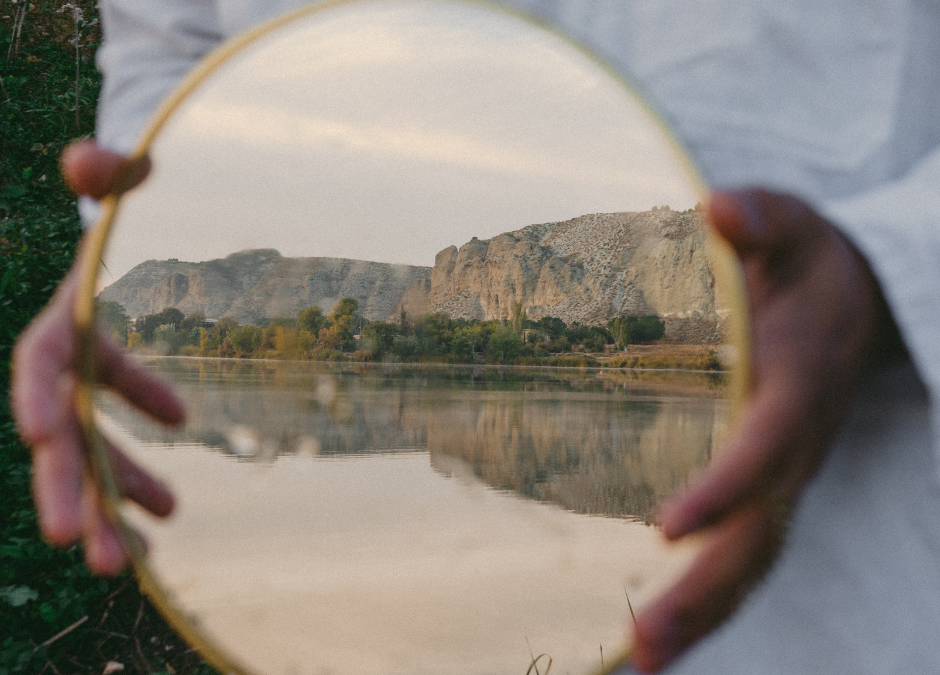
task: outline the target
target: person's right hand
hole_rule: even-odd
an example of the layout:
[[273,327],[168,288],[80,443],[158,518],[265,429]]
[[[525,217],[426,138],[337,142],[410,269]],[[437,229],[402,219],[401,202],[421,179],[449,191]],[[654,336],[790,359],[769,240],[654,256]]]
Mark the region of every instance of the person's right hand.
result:
[[685,575],[637,616],[634,662],[643,672],[657,672],[726,619],[772,564],[783,540],[789,516],[802,490],[822,462],[867,372],[907,357],[904,346],[878,284],[865,259],[831,222],[794,196],[754,189],[714,195],[708,207],[713,227],[735,250],[741,263],[749,305],[752,336],[750,389],[731,439],[703,472],[663,506],[657,519],[664,535],[672,541],[700,531],[710,535]]
[[[88,475],[80,425],[75,411],[74,398],[77,379],[77,354],[78,338],[74,316],[78,279],[74,268],[60,285],[51,301],[20,336],[14,349],[11,394],[12,405],[20,435],[31,448],[33,460],[33,491],[41,532],[50,543],[66,547],[81,539],[84,543],[87,565],[97,574],[115,574],[127,564],[127,556],[116,531],[103,512],[96,490]],[[96,336],[98,380],[121,395],[133,405],[162,422],[175,426],[184,420],[184,408],[168,386],[139,367],[103,334]],[[142,181],[150,167],[147,161],[131,163],[122,156],[99,148],[91,141],[79,141],[64,151],[61,165],[66,182],[78,193],[99,198],[111,193],[120,193]],[[167,516],[174,506],[170,491],[112,446],[111,451],[116,478],[122,493],[156,515]]]

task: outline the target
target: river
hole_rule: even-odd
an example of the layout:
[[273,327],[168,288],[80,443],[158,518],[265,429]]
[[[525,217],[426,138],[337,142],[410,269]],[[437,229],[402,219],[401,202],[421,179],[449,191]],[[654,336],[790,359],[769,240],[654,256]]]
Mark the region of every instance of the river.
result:
[[99,396],[99,418],[104,432],[175,487],[179,506],[171,519],[159,522],[128,506],[124,515],[150,542],[149,563],[176,604],[246,670],[273,674],[306,673],[524,675],[534,656],[547,652],[558,672],[585,673],[600,666],[602,648],[609,663],[626,647],[629,633],[628,597],[639,606],[683,569],[693,548],[665,546],[650,523],[657,504],[706,463],[727,433],[728,407],[720,381],[711,375],[568,369],[353,364],[153,358],[145,364],[174,383],[190,411],[185,429],[171,432],[156,426],[107,395]]

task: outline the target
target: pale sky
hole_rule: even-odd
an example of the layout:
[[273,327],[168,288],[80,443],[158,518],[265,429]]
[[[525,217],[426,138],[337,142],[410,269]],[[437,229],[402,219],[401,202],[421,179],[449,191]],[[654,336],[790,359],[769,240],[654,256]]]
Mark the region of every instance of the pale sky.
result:
[[145,259],[208,260],[249,248],[277,248],[284,256],[331,256],[430,266],[440,249],[537,223],[564,220],[588,213],[646,210],[666,203],[676,210],[692,207],[700,197],[673,145],[633,95],[603,68],[562,38],[512,15],[474,4],[401,2],[393,5],[351,3],[317,12],[254,45],[223,68],[178,111],[153,148],[154,170],[146,185],[125,199],[105,261],[115,279]]

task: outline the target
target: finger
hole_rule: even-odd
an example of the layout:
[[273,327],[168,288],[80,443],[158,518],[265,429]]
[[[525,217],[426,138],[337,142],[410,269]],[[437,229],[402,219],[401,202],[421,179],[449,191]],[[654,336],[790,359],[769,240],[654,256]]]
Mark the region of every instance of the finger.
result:
[[32,480],[34,499],[37,508],[40,530],[49,542],[58,546],[69,546],[77,540],[81,533],[81,508],[84,459],[77,420],[63,426],[58,433],[33,446],[33,471]]
[[64,374],[71,369],[74,359],[74,333],[72,329],[70,295],[66,292],[57,294],[54,300],[24,332],[17,342],[14,350],[11,395],[18,431],[28,445],[36,445],[47,441],[55,434],[71,411],[72,402],[60,381]]
[[77,193],[99,199],[111,193],[119,194],[132,188],[144,180],[149,172],[151,165],[149,158],[133,161],[119,154],[100,148],[93,140],[82,140],[71,144],[63,151],[61,163],[63,176],[68,186]]
[[[798,431],[803,409],[797,396],[790,394],[786,387],[765,387],[754,393],[742,412],[739,425],[734,437],[703,473],[687,488],[668,500],[658,515],[658,523],[667,539],[675,540],[714,524],[759,493],[774,491],[781,486],[779,482],[783,460],[787,459],[790,467],[802,461],[799,452],[801,446]],[[802,476],[802,470],[796,469]]]
[[96,361],[97,375],[101,383],[115,390],[134,406],[161,422],[174,426],[183,423],[185,419],[185,407],[170,387],[161,380],[139,366],[107,337],[99,334]]
[[54,545],[69,546],[81,535],[81,489],[84,459],[82,450],[80,429],[74,411],[75,379],[69,373],[74,361],[74,335],[71,312],[75,289],[75,277],[68,277],[59,287],[52,301],[19,338],[13,352],[11,402],[20,436],[33,451],[33,492],[42,533]]
[[142,469],[117,447],[113,443],[106,441],[112,470],[118,489],[123,496],[135,502],[148,511],[160,517],[166,517],[172,513],[174,506],[174,497],[166,485]]
[[784,249],[799,243],[805,244],[820,228],[821,218],[801,201],[788,195],[782,195],[757,189],[732,192],[717,192],[709,198],[708,211],[712,226],[724,238],[742,255],[758,250],[768,252]]
[[656,672],[667,666],[672,660],[692,644],[715,628],[732,613],[753,585],[766,572],[782,540],[783,527],[773,506],[759,501],[738,512],[719,527],[684,577],[653,605],[642,611],[636,620],[633,660],[636,666],[644,672]]
[[92,480],[88,479],[85,483],[82,502],[82,529],[86,564],[93,573],[103,576],[113,576],[120,572],[127,564],[129,559],[116,529],[105,514]]

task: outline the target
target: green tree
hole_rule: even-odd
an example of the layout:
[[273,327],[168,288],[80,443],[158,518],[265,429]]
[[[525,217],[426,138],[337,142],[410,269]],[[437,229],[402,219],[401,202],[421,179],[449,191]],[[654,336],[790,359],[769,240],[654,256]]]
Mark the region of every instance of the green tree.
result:
[[560,335],[557,339],[553,340],[549,347],[549,351],[566,352],[571,350],[571,341],[566,335]]
[[200,327],[205,320],[205,315],[201,312],[195,312],[186,316],[186,317],[180,324],[181,329],[188,332]]
[[357,325],[357,318],[355,314],[359,306],[358,299],[351,297],[347,297],[339,300],[327,317],[331,324],[330,329],[335,333],[340,345],[344,346],[348,343],[352,341],[354,331]]
[[96,320],[99,325],[105,326],[114,338],[121,344],[126,344],[128,336],[128,330],[131,320],[126,313],[124,308],[120,303],[112,301],[97,302],[96,309]]
[[326,319],[323,315],[321,308],[317,305],[312,305],[300,311],[297,316],[297,325],[299,329],[306,331],[316,336],[321,329],[325,327],[326,323]]
[[410,332],[410,323],[408,315],[403,305],[399,309],[399,331],[401,335],[408,335]]
[[161,325],[159,321],[159,317],[156,313],[137,318],[134,322],[134,331],[141,335],[145,343],[149,344],[153,342],[155,330]]
[[524,310],[521,302],[514,302],[512,307],[511,324],[513,329],[517,334],[521,334],[521,332],[526,326],[528,319],[526,311]]
[[319,331],[317,338],[317,345],[321,348],[329,350],[338,349],[341,345],[341,341],[338,333],[332,328],[324,328]]
[[252,356],[261,344],[263,333],[263,329],[252,325],[246,325],[232,329],[227,336],[237,357],[243,358]]
[[362,340],[366,343],[365,347],[369,349],[374,349],[381,352],[388,352],[392,347],[394,342],[394,338],[399,335],[399,327],[393,323],[382,321],[376,321],[365,326],[362,331]]
[[624,348],[630,344],[642,344],[652,342],[663,338],[665,334],[665,323],[657,315],[634,316],[630,315],[619,317],[609,322],[610,331],[613,335],[613,339],[618,348]]
[[603,335],[597,333],[593,333],[584,340],[584,345],[587,350],[593,352],[599,352],[604,350],[604,347],[607,343]]
[[358,311],[359,303],[357,299],[353,297],[345,297],[338,301],[331,311],[328,317],[330,321],[335,323],[337,319],[348,316],[352,316]]
[[143,338],[141,334],[136,332],[132,332],[128,334],[127,345],[128,350],[134,350],[142,347],[144,343]]
[[468,362],[472,361],[476,352],[480,349],[482,340],[480,326],[459,326],[454,330],[451,342],[451,354],[459,361]]
[[141,333],[145,342],[149,344],[153,342],[155,338],[155,330],[161,326],[170,325],[175,330],[179,329],[185,317],[179,309],[172,308],[166,308],[159,313],[146,315],[137,319],[134,324],[135,331]]
[[543,317],[536,322],[536,328],[550,335],[553,340],[563,335],[567,326],[562,320],[556,317]]
[[167,307],[158,314],[160,325],[171,325],[178,331],[186,316],[178,309],[174,307]]
[[227,337],[230,332],[239,326],[239,322],[231,317],[223,316],[217,322],[213,328],[218,331],[220,337],[223,338]]
[[204,328],[199,328],[199,346],[200,354],[204,356],[215,356],[219,355],[219,349],[222,339],[218,330],[211,330]]
[[422,356],[442,355],[448,352],[453,333],[452,322],[444,313],[434,313],[422,317],[413,323],[413,333],[418,343],[418,353]]
[[490,337],[487,344],[487,357],[490,362],[505,364],[509,363],[523,352],[524,344],[511,325],[498,327]]
[[413,359],[419,354],[419,343],[415,335],[396,335],[393,339],[393,345],[392,350],[393,354],[401,360],[406,361]]
[[171,324],[165,324],[156,328],[154,332],[154,339],[153,344],[158,348],[159,353],[168,354],[175,354],[178,350],[180,341],[177,332]]

